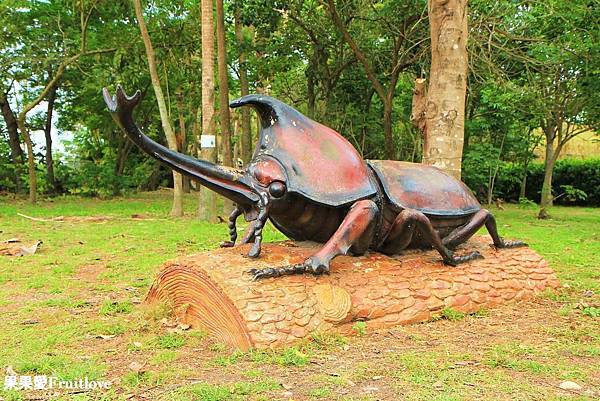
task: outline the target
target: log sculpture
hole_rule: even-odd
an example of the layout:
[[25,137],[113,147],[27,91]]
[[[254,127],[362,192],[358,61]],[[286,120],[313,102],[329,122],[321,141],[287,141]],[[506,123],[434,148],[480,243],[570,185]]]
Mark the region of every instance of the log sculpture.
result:
[[166,263],[157,276],[147,296],[146,302],[167,301],[174,306],[180,321],[205,330],[216,340],[240,349],[280,347],[308,337],[315,332],[336,332],[351,335],[355,321],[366,321],[368,329],[381,328],[427,320],[439,314],[446,307],[468,313],[509,301],[526,298],[545,289],[559,287],[559,281],[544,259],[528,247],[515,248],[498,251],[488,245],[488,237],[479,236],[469,240],[467,247],[478,251],[486,257],[457,267],[450,267],[440,262],[433,251],[414,251],[395,257],[374,253],[359,257],[339,257],[334,261],[329,275],[314,276],[297,275],[254,281],[246,272],[251,268],[297,263],[313,253],[318,244],[288,241],[266,245],[263,249],[264,258],[258,260],[245,257],[250,245],[221,249],[181,258]]

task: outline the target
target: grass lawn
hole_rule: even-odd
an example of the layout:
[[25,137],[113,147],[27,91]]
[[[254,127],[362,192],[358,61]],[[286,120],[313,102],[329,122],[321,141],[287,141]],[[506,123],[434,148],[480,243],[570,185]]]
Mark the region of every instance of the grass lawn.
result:
[[[145,308],[141,303],[160,263],[176,256],[211,249],[228,236],[226,224],[211,225],[194,220],[195,196],[185,198],[186,218],[168,219],[169,192],[155,192],[108,200],[69,197],[45,200],[33,207],[24,201],[0,197],[0,240],[16,237],[27,245],[41,239],[44,243],[35,255],[19,257],[0,255],[0,367],[18,375],[52,375],[64,380],[85,377],[113,381],[111,390],[78,393],[65,391],[53,395],[37,391],[0,391],[0,399],[121,400],[455,400],[497,399],[504,400],[583,400],[600,398],[600,208],[553,208],[551,220],[537,221],[535,208],[508,205],[505,210],[494,210],[502,235],[522,239],[548,259],[564,286],[559,293],[547,293],[535,300],[510,304],[469,316],[451,315],[442,320],[374,332],[355,337],[317,336],[313,342],[274,352],[234,352],[206,337],[200,330],[175,330],[164,323],[169,311]],[[557,386],[566,379],[580,384],[580,390],[563,390]],[[16,213],[43,219],[65,216],[63,221],[32,221]],[[285,238],[271,228],[265,234],[265,241]]]

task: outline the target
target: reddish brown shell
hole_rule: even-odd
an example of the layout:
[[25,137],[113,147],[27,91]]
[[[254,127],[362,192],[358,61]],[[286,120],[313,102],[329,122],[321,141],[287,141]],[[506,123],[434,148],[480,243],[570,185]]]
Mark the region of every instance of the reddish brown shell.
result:
[[368,169],[365,162],[348,140],[334,130],[312,120],[291,107],[273,98],[262,95],[248,95],[232,102],[231,107],[250,105],[256,109],[261,120],[261,130],[253,161],[269,156],[277,160],[283,167],[287,176],[287,192],[296,192],[318,203],[333,206],[345,205],[375,194],[377,190],[375,184],[370,180]]
[[465,184],[435,167],[415,163],[383,160],[369,160],[368,164],[372,167],[380,181],[389,199],[393,205],[400,209],[414,209],[430,215],[453,216],[460,216],[472,214],[480,210],[481,206],[470,190]]

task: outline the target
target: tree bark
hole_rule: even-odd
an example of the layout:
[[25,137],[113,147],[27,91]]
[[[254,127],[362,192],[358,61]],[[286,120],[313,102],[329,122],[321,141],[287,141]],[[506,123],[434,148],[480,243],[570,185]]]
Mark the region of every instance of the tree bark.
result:
[[425,119],[426,125],[424,131],[426,137],[423,152],[423,163],[433,165],[460,179],[462,155],[464,140],[464,130],[467,66],[467,0],[429,0],[428,5],[431,39],[431,60],[430,79],[425,110]]
[[[202,47],[202,131],[201,135],[215,135],[214,87],[214,33],[213,10],[213,0],[201,0],[201,25]],[[199,218],[212,222],[217,222],[216,199],[216,194],[205,187],[200,185],[198,214]],[[200,158],[205,160],[216,161],[216,153],[215,148],[201,147],[200,154]]]
[[[227,54],[226,33],[224,19],[224,9],[223,0],[216,0],[217,36],[217,53],[219,86],[219,99],[220,105],[219,109],[221,133],[221,148],[223,161],[223,165],[228,166],[232,166],[231,126],[229,104],[229,87],[228,82],[229,76],[228,71]],[[223,197],[223,209],[228,215],[233,206],[232,202]]]
[[[170,122],[166,104],[162,90],[157,70],[156,59],[155,54],[142,12],[141,0],[134,0],[134,6],[146,52],[152,84],[158,104],[162,127],[165,133],[169,149],[177,152],[177,142],[176,137]],[[172,171],[174,184],[172,209],[170,215],[176,217],[183,216],[182,179],[182,175],[174,171]]]
[[[243,48],[244,44],[244,39],[242,29],[241,10],[237,9],[235,17],[235,32],[237,41],[240,48],[239,59],[239,66],[240,88],[241,96],[245,96],[249,94],[249,86],[246,59],[246,54]],[[244,163],[245,164],[249,162],[252,156],[252,140],[251,121],[250,110],[246,107],[241,107],[241,157]]]
[[58,192],[57,184],[55,180],[52,147],[52,139],[51,135],[52,131],[52,119],[58,86],[55,86],[50,92],[47,99],[47,108],[46,119],[44,128],[46,148],[45,155],[46,162],[47,180],[51,189],[50,192],[54,193]]
[[541,191],[540,210],[538,214],[538,218],[543,219],[550,217],[547,209],[553,205],[552,182],[553,171],[556,159],[556,155],[552,138],[546,135],[545,159],[544,168],[544,178]]
[[395,159],[395,154],[393,144],[393,128],[392,121],[393,101],[395,89],[399,75],[402,69],[398,65],[398,54],[401,38],[398,38],[395,45],[389,83],[387,88],[379,81],[373,68],[366,56],[352,37],[338,13],[333,0],[327,0],[328,7],[333,21],[336,26],[342,33],[344,39],[353,52],[356,58],[361,64],[368,78],[379,97],[384,107],[383,115],[383,119],[385,143],[385,154],[388,159]]
[[[188,144],[187,139],[186,124],[184,114],[184,107],[183,92],[179,87],[176,92],[176,100],[178,115],[179,128],[179,132],[177,136],[178,148],[181,153],[188,154]],[[183,193],[190,193],[190,178],[186,176],[182,176],[182,189]]]
[[19,138],[19,133],[17,121],[8,101],[6,94],[2,93],[0,95],[0,106],[8,134],[9,144],[11,152],[11,160],[15,167],[15,188],[17,193],[21,191],[21,182],[20,177],[21,173],[21,169],[24,163],[24,157]]

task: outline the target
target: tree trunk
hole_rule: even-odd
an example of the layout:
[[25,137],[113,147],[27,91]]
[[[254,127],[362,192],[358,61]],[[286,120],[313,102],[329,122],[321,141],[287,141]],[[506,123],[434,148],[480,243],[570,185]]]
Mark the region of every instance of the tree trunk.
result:
[[[177,136],[178,148],[181,153],[188,154],[188,147],[186,127],[185,119],[184,114],[183,95],[182,91],[179,87],[176,92],[176,100],[178,115],[179,128],[179,132]],[[186,176],[182,176],[182,189],[183,193],[190,193],[190,178]]]
[[541,192],[540,209],[538,214],[538,218],[543,219],[550,217],[547,209],[553,205],[552,180],[553,171],[556,159],[556,155],[552,139],[549,139],[547,134],[545,153],[544,174],[544,179]]
[[26,114],[24,113],[20,113],[17,122],[18,127],[22,137],[26,145],[27,151],[28,168],[29,182],[29,199],[30,203],[35,204],[37,200],[37,178],[35,166],[35,156],[33,152],[33,145],[28,128],[26,126],[26,120],[25,122]]
[[57,86],[55,86],[50,92],[48,96],[47,103],[48,103],[44,130],[45,136],[46,150],[45,154],[47,175],[47,180],[50,187],[49,192],[56,193],[58,192],[57,184],[55,180],[52,147],[52,139],[51,135],[52,127],[52,121],[54,106],[56,98]]
[[386,158],[392,160],[396,158],[396,157],[393,145],[393,139],[392,116],[393,100],[390,96],[386,96],[385,100],[383,101],[384,105],[383,116],[383,123],[385,143],[385,148]]
[[[231,127],[229,105],[229,95],[227,54],[226,35],[224,20],[224,11],[223,0],[216,0],[217,34],[217,53],[219,86],[219,97],[220,105],[219,109],[220,115],[221,139],[221,148],[223,160],[223,165],[232,167]],[[223,198],[223,208],[228,215],[230,210],[234,207],[230,200]]]
[[21,169],[24,163],[24,156],[20,145],[18,125],[14,114],[11,108],[6,95],[3,92],[0,96],[0,106],[8,134],[9,144],[11,151],[11,160],[15,167],[15,188],[17,193],[21,191],[21,184],[20,175]]
[[[207,135],[215,135],[215,131],[214,90],[214,34],[213,11],[213,0],[201,0],[201,25],[202,47],[202,130],[201,137]],[[212,222],[216,222],[217,218],[216,203],[216,194],[205,187],[200,186],[198,216],[202,219]],[[200,157],[205,160],[216,161],[216,153],[215,148],[201,146]]]
[[429,0],[428,4],[431,39],[431,56],[430,81],[427,95],[426,112],[425,118],[426,124],[425,133],[427,137],[423,151],[423,163],[433,165],[460,179],[462,155],[464,140],[464,129],[467,65],[467,0]]
[[[245,96],[249,94],[249,86],[246,61],[246,54],[243,48],[244,44],[243,31],[242,33],[241,10],[237,9],[235,17],[235,33],[238,44],[241,48],[239,56],[239,66],[240,88],[241,96]],[[245,164],[249,162],[252,156],[252,138],[250,110],[246,107],[242,107],[241,112],[241,157],[244,163]]]
[[[145,46],[146,52],[152,84],[157,101],[161,119],[162,127],[165,133],[169,149],[177,152],[177,141],[169,119],[166,103],[163,94],[157,70],[155,54],[144,19],[142,11],[141,0],[134,0],[135,10],[142,38]],[[178,217],[183,215],[182,180],[182,175],[174,171],[172,171],[174,186],[171,216]]]

